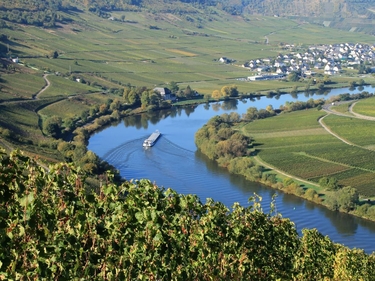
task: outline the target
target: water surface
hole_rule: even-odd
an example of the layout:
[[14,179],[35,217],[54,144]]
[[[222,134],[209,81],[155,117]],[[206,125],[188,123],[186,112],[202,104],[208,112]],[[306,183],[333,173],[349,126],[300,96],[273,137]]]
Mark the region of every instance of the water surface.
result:
[[[262,197],[262,204],[264,211],[268,212],[272,196],[277,192],[276,207],[282,216],[290,218],[296,225],[299,232],[304,228],[316,228],[324,235],[328,235],[334,242],[341,243],[349,247],[365,249],[369,253],[375,250],[375,243],[371,242],[375,235],[375,223],[344,214],[330,211],[323,207],[294,196],[281,193],[261,184],[245,180],[242,176],[232,175],[208,159],[197,150],[194,141],[194,134],[200,128],[213,116],[235,111],[242,115],[251,106],[261,109],[271,104],[275,109],[289,101],[305,101],[311,98],[325,98],[342,93],[355,93],[359,90],[337,89],[323,95],[299,94],[298,96],[282,95],[277,99],[264,97],[253,100],[239,100],[194,106],[128,117],[118,124],[110,126],[90,137],[88,148],[117,168],[122,176],[128,180],[146,178],[165,188],[170,187],[183,194],[193,193],[198,195],[204,203],[207,197],[222,202],[230,208],[235,201],[244,206],[248,206],[248,198],[255,193]],[[156,130],[160,130],[162,136],[152,148],[146,149],[142,147],[143,140]],[[365,86],[364,91],[373,92],[373,88]]]

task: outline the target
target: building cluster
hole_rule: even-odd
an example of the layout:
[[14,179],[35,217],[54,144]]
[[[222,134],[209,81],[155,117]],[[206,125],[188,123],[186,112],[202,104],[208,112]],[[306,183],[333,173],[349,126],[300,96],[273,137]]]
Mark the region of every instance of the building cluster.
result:
[[[258,73],[258,75],[247,77],[247,80],[253,81],[258,80],[263,80],[280,79],[285,77],[292,72],[297,72],[304,77],[314,75],[319,70],[323,70],[325,75],[332,75],[339,74],[343,68],[353,69],[362,64],[370,65],[371,72],[375,72],[375,67],[371,67],[375,64],[375,46],[371,46],[366,44],[362,44],[342,43],[343,44],[325,45],[317,45],[309,47],[305,52],[292,52],[288,54],[280,54],[275,58],[267,58],[250,60],[242,65],[245,68]],[[288,45],[292,50],[294,45]]]

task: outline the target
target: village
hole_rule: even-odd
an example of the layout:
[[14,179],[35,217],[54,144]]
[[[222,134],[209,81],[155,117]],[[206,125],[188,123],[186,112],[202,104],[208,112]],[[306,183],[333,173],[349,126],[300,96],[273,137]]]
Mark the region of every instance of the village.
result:
[[[350,70],[357,69],[359,74],[371,73],[375,72],[375,46],[371,46],[366,44],[341,43],[332,45],[321,45],[311,46],[304,52],[293,52],[284,55],[280,54],[275,58],[261,58],[248,61],[241,66],[257,74],[243,78],[238,80],[255,81],[264,80],[283,79],[292,72],[296,72],[302,77],[306,77],[313,76],[318,73],[326,75],[335,75],[339,74],[345,69]],[[234,61],[225,57],[221,57],[218,62],[225,63],[232,63]],[[293,45],[286,45],[283,47],[292,50],[296,47]]]

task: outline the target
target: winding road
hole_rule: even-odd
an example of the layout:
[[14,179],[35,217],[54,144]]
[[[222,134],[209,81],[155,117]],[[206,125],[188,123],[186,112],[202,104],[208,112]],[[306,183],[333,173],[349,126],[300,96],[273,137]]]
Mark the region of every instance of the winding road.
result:
[[43,78],[46,82],[46,84],[39,92],[32,96],[34,97],[31,98],[35,99],[39,99],[40,94],[42,94],[45,90],[49,89],[48,88],[51,84],[49,80],[47,78],[48,74],[44,74],[43,77]]
[[364,147],[363,147],[350,142],[331,131],[329,127],[328,127],[324,124],[323,119],[331,114],[334,114],[339,116],[355,118],[359,119],[375,121],[375,117],[368,116],[356,113],[353,110],[354,105],[359,101],[352,102],[354,101],[345,101],[343,102],[336,102],[334,105],[336,105],[348,103],[352,103],[349,107],[349,113],[353,115],[350,115],[346,114],[335,111],[331,109],[333,105],[329,104],[323,105],[323,110],[327,112],[327,115],[326,115],[322,117],[318,120],[321,126],[329,133],[346,144],[366,149],[368,148]]

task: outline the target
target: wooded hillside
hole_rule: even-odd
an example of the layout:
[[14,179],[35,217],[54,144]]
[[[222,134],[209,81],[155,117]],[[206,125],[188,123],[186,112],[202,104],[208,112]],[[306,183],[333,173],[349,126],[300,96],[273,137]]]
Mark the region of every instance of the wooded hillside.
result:
[[98,8],[104,11],[125,10],[130,8],[130,6],[136,6],[144,8],[151,8],[154,10],[162,10],[170,5],[179,6],[181,12],[186,8],[185,4],[192,5],[198,8],[213,7],[219,8],[232,14],[253,14],[291,16],[332,18],[346,18],[350,17],[373,18],[374,12],[370,9],[375,7],[374,1],[370,0],[305,0],[245,0],[241,1],[235,0],[181,0],[177,1],[159,0],[121,0],[117,1],[113,0],[56,0],[38,1],[4,0],[0,5],[0,10],[19,10],[38,11],[47,9],[52,10],[60,10],[68,8],[72,6],[83,6],[87,8]]

